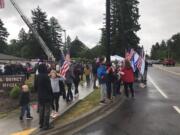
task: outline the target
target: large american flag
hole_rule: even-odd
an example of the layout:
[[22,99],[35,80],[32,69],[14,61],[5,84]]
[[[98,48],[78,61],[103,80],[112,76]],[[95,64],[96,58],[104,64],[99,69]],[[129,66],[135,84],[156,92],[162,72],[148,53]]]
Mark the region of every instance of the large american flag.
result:
[[67,70],[68,71],[70,67],[70,56],[69,51],[66,55],[65,60],[60,70],[60,75],[65,78],[66,74]]
[[137,63],[137,67],[142,75],[144,74],[145,64],[145,58],[144,49],[142,48],[140,52],[140,55]]
[[4,0],[0,0],[0,8],[4,8],[5,6]]
[[126,51],[125,55],[125,59],[129,60],[130,62],[132,58],[135,53],[134,49],[129,49],[131,50]]

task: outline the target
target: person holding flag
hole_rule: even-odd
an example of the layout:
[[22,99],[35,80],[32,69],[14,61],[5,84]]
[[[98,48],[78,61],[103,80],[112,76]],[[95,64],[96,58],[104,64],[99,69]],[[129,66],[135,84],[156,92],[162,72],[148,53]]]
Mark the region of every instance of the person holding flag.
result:
[[65,82],[67,86],[68,90],[66,97],[66,99],[67,103],[71,102],[73,99],[73,94],[71,88],[72,90],[73,78],[73,69],[71,65],[71,62],[69,50],[66,55],[65,60],[60,70],[60,75],[65,78]]

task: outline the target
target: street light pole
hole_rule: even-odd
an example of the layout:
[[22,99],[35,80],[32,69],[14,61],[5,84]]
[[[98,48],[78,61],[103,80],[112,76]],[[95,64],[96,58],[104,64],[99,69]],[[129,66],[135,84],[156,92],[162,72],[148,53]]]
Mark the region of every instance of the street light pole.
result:
[[67,40],[66,35],[66,30],[65,29],[61,30],[64,32],[64,41],[65,39],[64,44],[65,50],[67,46],[66,45],[66,38]]
[[110,62],[110,51],[111,53],[110,46],[110,3],[111,5],[110,0],[106,0],[106,56],[107,62]]

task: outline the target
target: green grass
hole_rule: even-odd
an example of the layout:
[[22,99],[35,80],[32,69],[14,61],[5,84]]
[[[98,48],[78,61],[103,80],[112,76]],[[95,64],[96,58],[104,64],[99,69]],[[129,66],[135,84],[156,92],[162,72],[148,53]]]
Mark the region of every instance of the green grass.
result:
[[87,97],[81,101],[72,108],[58,119],[56,122],[58,124],[59,124],[71,121],[72,120],[75,118],[76,118],[83,115],[84,114],[90,111],[94,108],[98,106],[99,104],[100,94],[99,89],[94,90],[88,97]]
[[0,113],[0,119],[1,119],[7,116],[9,114],[5,113]]
[[180,63],[177,63],[176,66],[180,67]]

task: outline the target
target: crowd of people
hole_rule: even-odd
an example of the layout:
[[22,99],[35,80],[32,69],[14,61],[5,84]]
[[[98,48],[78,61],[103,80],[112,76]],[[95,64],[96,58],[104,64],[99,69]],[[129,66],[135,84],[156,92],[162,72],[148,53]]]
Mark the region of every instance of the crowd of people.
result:
[[12,64],[10,63],[6,63],[8,64],[4,64],[3,66],[4,67],[0,69],[0,75],[25,75],[27,79],[28,79],[32,71],[32,67],[31,67],[30,63],[26,63],[26,65],[23,65],[19,63]]
[[[91,78],[92,80],[94,89],[100,87],[100,93],[101,97],[100,100],[100,104],[105,104],[112,101],[116,96],[121,95],[121,86],[124,86],[125,95],[128,99],[131,94],[131,98],[135,98],[135,94],[133,86],[134,80],[135,82],[134,72],[129,61],[125,60],[120,62],[108,63],[104,57],[98,59],[91,64],[84,65],[76,62],[70,63],[69,67],[64,76],[61,75],[60,72],[56,66],[51,66],[50,68],[47,64],[43,63],[37,65],[37,69],[35,77],[34,86],[35,90],[38,94],[38,103],[39,123],[41,129],[46,130],[52,128],[52,124],[51,126],[49,122],[51,116],[53,119],[59,115],[59,99],[61,95],[67,103],[72,103],[73,99],[79,97],[79,89],[78,89],[80,82],[84,75],[86,80],[87,86],[90,86]],[[22,108],[20,118],[20,120],[23,120],[24,112],[27,111],[27,118],[32,119],[30,112],[29,105],[28,107],[29,101],[29,94],[25,94],[28,90],[27,86],[23,86],[23,90],[21,96],[21,104]],[[74,86],[74,93],[73,95],[72,86]],[[23,104],[23,100],[25,103],[27,104]],[[100,85],[97,85],[97,81],[98,83]]]

